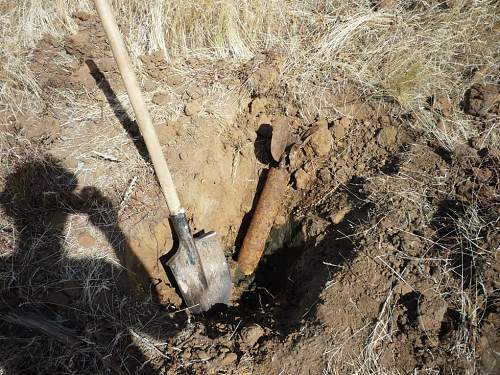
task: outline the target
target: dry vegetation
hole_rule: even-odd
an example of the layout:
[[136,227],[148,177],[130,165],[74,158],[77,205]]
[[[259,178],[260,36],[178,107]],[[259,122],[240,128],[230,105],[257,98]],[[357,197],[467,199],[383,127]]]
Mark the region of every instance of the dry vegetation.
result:
[[[166,59],[173,60],[180,58],[225,59],[238,63],[270,51],[279,53],[283,60],[281,80],[288,92],[312,112],[328,104],[328,94],[355,88],[353,94],[368,97],[384,97],[418,113],[421,125],[433,132],[432,119],[426,111],[428,97],[443,95],[461,96],[473,82],[483,82],[493,79],[498,68],[498,2],[490,0],[431,1],[427,2],[385,1],[377,8],[372,1],[237,1],[167,2],[159,0],[146,3],[135,1],[113,1],[120,22],[128,27],[128,45],[139,66],[138,56],[162,50]],[[47,34],[58,38],[77,29],[70,15],[77,10],[91,11],[90,1],[52,1],[43,3],[25,0],[16,5],[3,5],[1,29],[2,39],[1,53],[2,101],[16,107],[35,104],[39,94],[37,83],[28,69],[30,52],[41,37]],[[467,123],[460,123],[461,134],[438,135],[449,148],[455,139],[469,135]],[[306,102],[312,95],[316,98],[312,103]]]
[[[146,79],[141,56],[160,52],[181,76],[191,81],[202,80],[211,74],[211,61],[221,61],[235,75],[244,64],[268,54],[280,56],[280,75],[277,84],[282,95],[292,99],[304,113],[316,114],[331,109],[332,98],[359,98],[393,103],[403,115],[411,115],[414,120],[411,125],[428,139],[451,152],[473,136],[481,137],[484,146],[499,146],[499,117],[486,118],[486,127],[479,129],[470,117],[458,111],[445,116],[431,102],[435,98],[449,97],[457,107],[465,92],[475,83],[493,83],[498,81],[499,63],[500,4],[494,0],[405,1],[364,1],[242,0],[165,1],[112,0],[119,21],[127,32],[127,43],[139,73]],[[113,108],[70,90],[55,92],[50,100],[45,97],[30,67],[34,48],[43,36],[49,35],[59,41],[78,30],[72,15],[76,11],[93,12],[92,2],[87,0],[16,1],[0,0],[0,121],[7,121],[9,115],[20,116],[26,113],[62,112],[67,119],[66,124],[113,115]],[[482,267],[497,256],[498,248],[484,248],[485,233],[498,229],[498,217],[491,217],[477,197],[473,197],[457,216],[444,211],[443,238],[424,238],[430,248],[445,247],[448,251],[439,258],[433,254],[419,260],[423,271],[431,267],[439,268],[436,292],[458,307],[464,317],[457,339],[456,356],[464,359],[471,373],[477,372],[476,361],[477,329],[488,306],[495,302],[485,293]],[[394,203],[415,206],[422,218],[422,227],[431,226],[436,207],[426,201],[430,187],[451,199],[456,198],[455,188],[462,176],[423,176],[409,166],[402,174],[372,180],[374,194],[370,199],[380,207],[394,207]],[[352,374],[389,374],[379,364],[379,347],[384,340],[392,340],[390,323],[395,303],[390,294],[369,339],[355,358],[340,356],[342,346],[350,337],[338,337],[339,346],[324,350],[335,355],[324,373],[336,375],[336,364],[352,363]],[[78,244],[56,232],[58,238],[40,238],[67,247],[73,254],[73,262],[66,267],[67,274],[63,284],[75,279],[85,280],[86,286],[82,301],[90,307],[99,290],[113,283],[117,270],[100,261],[106,259],[118,263],[106,254],[96,254],[92,259],[78,263]],[[118,313],[109,304],[109,310],[85,311],[95,319],[113,317],[115,339],[111,342],[118,347],[122,342],[135,341],[147,353],[163,356],[157,349],[166,345],[141,332],[160,330],[155,326],[144,329],[133,313],[155,315],[154,311],[144,311],[142,306]],[[87,153],[106,149],[109,142],[130,154],[122,176],[105,176],[95,183],[97,187],[110,185],[108,177],[120,180],[120,186],[126,186],[130,172],[144,169],[144,163],[124,134],[111,139],[105,137],[89,141]],[[221,130],[227,130],[224,102],[230,97],[236,107],[246,105],[251,94],[252,81],[236,89],[216,85],[211,88],[205,106],[216,108],[212,113],[219,120]],[[43,369],[43,361],[56,361],[61,368],[74,359],[67,354],[48,348],[46,353],[32,353]],[[26,155],[15,154],[0,133],[0,152],[9,167],[24,159]],[[182,111],[181,104],[167,108],[152,107],[155,120],[175,119]],[[451,259],[468,256],[474,270],[472,277],[463,275]],[[12,269],[0,274],[1,287],[19,283],[17,270]],[[82,352],[77,359],[90,369],[93,365],[84,361],[107,361]],[[66,70],[73,63],[72,57],[63,54],[54,62]],[[19,241],[14,230],[6,232],[5,243],[13,244]],[[25,154],[36,155],[38,146],[25,141]],[[23,281],[35,291],[41,281],[30,277]],[[119,92],[118,101],[128,110],[127,95]],[[124,350],[113,362],[125,361],[131,355]],[[88,209],[100,217],[107,206]],[[74,225],[85,226],[86,222],[75,213]],[[32,252],[27,252],[25,262],[37,262]],[[203,61],[197,67],[185,63],[189,59]],[[111,352],[113,348],[96,348],[94,353]],[[6,252],[0,254],[7,259],[13,254]],[[3,230],[11,224],[1,221]],[[413,155],[406,155],[410,164]],[[403,259],[411,254],[399,254]],[[74,368],[67,364],[68,373]]]

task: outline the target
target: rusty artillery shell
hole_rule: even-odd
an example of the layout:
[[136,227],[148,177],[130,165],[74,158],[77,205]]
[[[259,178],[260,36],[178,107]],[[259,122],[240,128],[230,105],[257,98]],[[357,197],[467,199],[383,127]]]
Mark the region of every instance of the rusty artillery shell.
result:
[[271,168],[266,179],[265,183],[243,243],[238,259],[238,265],[241,272],[245,275],[249,275],[253,273],[257,266],[263,253],[266,241],[269,235],[282,200],[283,195],[289,179],[289,172],[284,168]]

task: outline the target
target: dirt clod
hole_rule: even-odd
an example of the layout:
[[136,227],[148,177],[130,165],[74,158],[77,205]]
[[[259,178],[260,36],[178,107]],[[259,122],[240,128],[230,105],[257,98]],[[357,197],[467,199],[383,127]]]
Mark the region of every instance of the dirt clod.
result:
[[220,362],[220,366],[223,367],[229,366],[233,364],[237,361],[237,357],[238,358],[236,353],[231,352],[224,355]]
[[397,127],[393,126],[388,126],[383,128],[379,131],[378,138],[378,142],[381,146],[385,147],[389,147],[395,143],[397,139],[398,131]]
[[201,111],[202,107],[202,101],[201,99],[197,99],[195,100],[189,101],[186,105],[184,111],[187,116],[192,116],[197,114]]
[[299,169],[294,173],[294,177],[295,183],[297,189],[303,189],[307,188],[308,185],[310,180],[310,175],[303,169]]
[[240,345],[241,345],[248,348],[252,348],[257,342],[265,333],[264,329],[259,325],[255,324],[250,326],[243,329],[240,335]]
[[342,208],[337,212],[331,216],[331,220],[333,224],[338,224],[343,220],[345,216],[351,209],[352,208],[348,206]]
[[315,124],[317,129],[310,137],[308,142],[305,147],[306,154],[310,155],[323,156],[329,153],[332,147],[333,143],[333,138],[328,128],[328,123],[325,121],[320,121]]
[[157,93],[153,95],[152,102],[157,105],[164,106],[172,105],[173,101],[172,95],[165,93],[161,92],[163,93]]
[[498,113],[500,109],[500,86],[491,84],[489,85],[476,85],[467,91],[464,101],[464,111],[469,114],[475,116],[483,116],[489,112]]

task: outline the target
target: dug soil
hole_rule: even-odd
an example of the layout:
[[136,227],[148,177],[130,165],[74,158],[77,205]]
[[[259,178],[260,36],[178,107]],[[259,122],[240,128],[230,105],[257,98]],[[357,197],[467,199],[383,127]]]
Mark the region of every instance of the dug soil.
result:
[[[160,54],[141,57],[141,80],[154,116],[166,107],[179,109],[155,125],[194,231],[215,230],[221,236],[235,281],[231,306],[219,306],[201,316],[190,315],[160,262],[173,246],[166,208],[136,125],[122,105],[124,90],[99,22],[91,14],[76,14],[80,32],[63,40],[43,39],[33,54],[31,65],[47,99],[47,109],[34,114],[4,111],[2,170],[2,235],[0,239],[2,287],[1,354],[5,373],[324,374],[499,373],[499,233],[498,229],[500,156],[498,148],[485,145],[480,138],[473,138],[449,151],[416,126],[418,119],[392,101],[360,100],[348,92],[333,97],[321,113],[306,110],[286,95],[286,87],[280,84],[281,64],[279,54],[262,55],[236,68],[223,61],[182,61],[193,69],[209,66],[213,74],[197,81],[179,75]],[[295,142],[285,159],[291,178],[259,267],[252,277],[239,276],[235,261],[271,161],[269,146],[273,123],[283,118],[287,120]],[[443,117],[454,111],[464,112],[480,130],[492,115],[499,115],[500,85],[475,86],[462,98],[451,98],[444,108],[439,98],[428,108]],[[51,100],[57,92],[70,92],[88,100],[92,109],[67,109],[76,104],[67,96]],[[224,101],[213,101],[208,93],[213,85],[225,88]],[[63,54],[66,65],[52,64]],[[91,272],[101,273],[92,284]],[[241,88],[248,93],[241,104]],[[89,116],[96,107],[102,114]]]

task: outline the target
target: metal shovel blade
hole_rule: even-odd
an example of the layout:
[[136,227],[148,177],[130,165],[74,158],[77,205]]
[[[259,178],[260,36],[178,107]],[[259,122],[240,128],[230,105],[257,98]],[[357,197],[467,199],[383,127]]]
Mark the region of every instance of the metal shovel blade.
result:
[[229,268],[221,245],[216,232],[209,232],[199,237],[194,238],[194,242],[181,240],[177,251],[167,263],[178,285],[185,303],[193,313],[200,313],[208,310],[214,305],[219,303],[228,304],[231,295],[232,283]]

